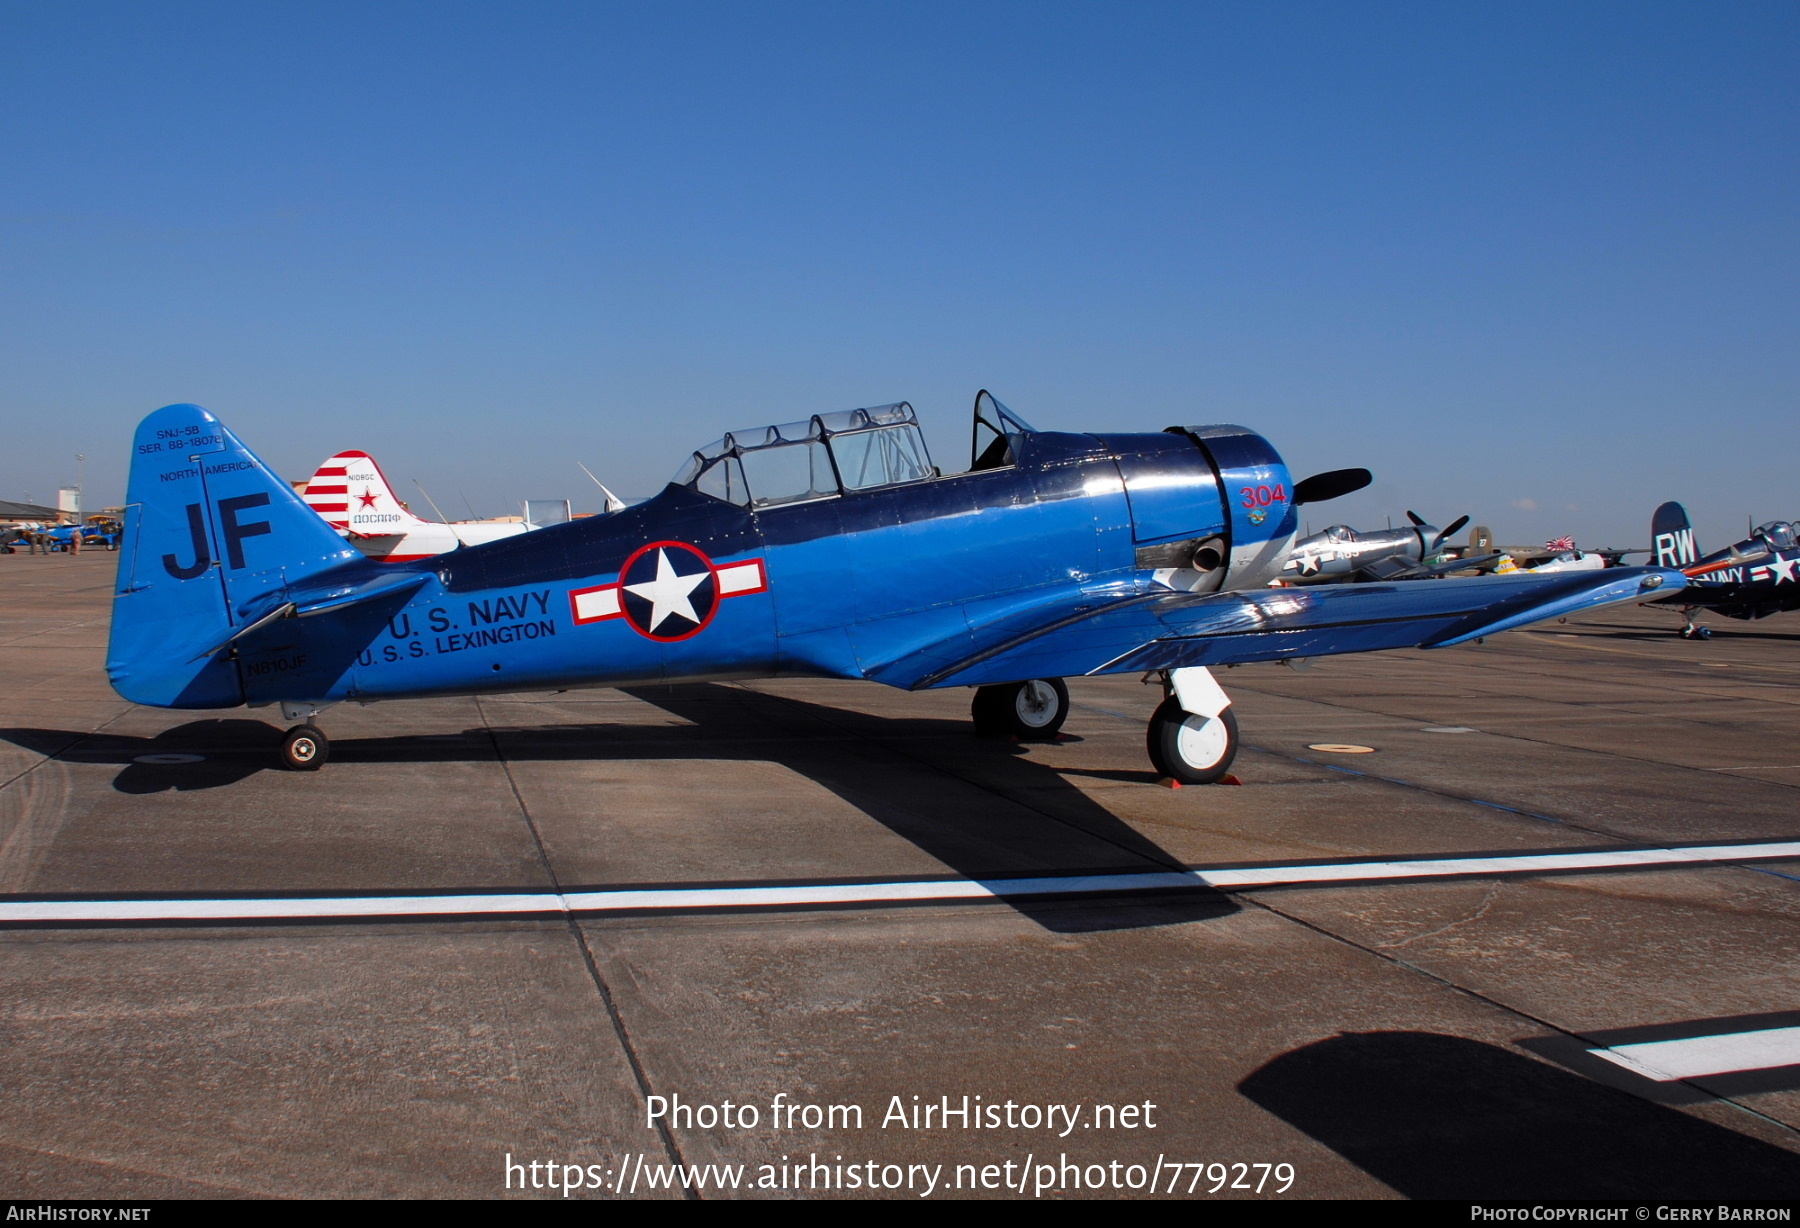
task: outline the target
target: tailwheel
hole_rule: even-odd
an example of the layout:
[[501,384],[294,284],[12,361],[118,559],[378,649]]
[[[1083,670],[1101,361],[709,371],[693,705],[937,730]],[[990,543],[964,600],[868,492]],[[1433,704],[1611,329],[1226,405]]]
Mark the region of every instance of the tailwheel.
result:
[[327,738],[317,727],[303,723],[288,730],[281,745],[279,756],[283,768],[295,771],[316,771],[325,764],[329,755],[329,744]]
[[1023,740],[1048,740],[1054,737],[1067,718],[1070,704],[1067,688],[1060,678],[979,687],[972,702],[971,713],[978,733],[991,736],[1011,736]]
[[1215,783],[1225,777],[1237,752],[1239,740],[1238,722],[1232,709],[1226,708],[1210,718],[1186,712],[1174,696],[1170,696],[1157,708],[1150,721],[1147,734],[1147,749],[1153,764],[1159,773],[1180,783],[1197,785]]

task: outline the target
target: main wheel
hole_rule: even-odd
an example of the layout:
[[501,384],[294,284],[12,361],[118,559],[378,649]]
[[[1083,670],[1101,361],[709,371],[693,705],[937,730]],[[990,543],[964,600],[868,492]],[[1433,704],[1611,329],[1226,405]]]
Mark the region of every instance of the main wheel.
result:
[[279,753],[282,766],[288,770],[301,771],[316,771],[327,761],[329,754],[328,740],[318,728],[303,723],[290,729],[284,737]]
[[1683,638],[1704,640],[1711,638],[1711,631],[1708,627],[1696,625],[1683,629],[1680,633]]
[[1147,747],[1150,759],[1158,772],[1183,784],[1210,784],[1224,778],[1237,752],[1239,736],[1238,724],[1233,709],[1227,707],[1216,717],[1210,719],[1185,712],[1175,697],[1169,696],[1151,717],[1147,733]]
[[1070,703],[1066,686],[1058,677],[978,688],[970,709],[978,732],[993,736],[1012,736],[1024,740],[1047,740],[1054,737],[1067,718]]

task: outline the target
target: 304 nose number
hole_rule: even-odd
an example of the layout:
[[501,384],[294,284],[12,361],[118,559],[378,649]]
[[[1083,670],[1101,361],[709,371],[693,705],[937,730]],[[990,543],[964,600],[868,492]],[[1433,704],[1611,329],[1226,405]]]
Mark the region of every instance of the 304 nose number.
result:
[[1246,486],[1240,489],[1241,506],[1248,508],[1265,507],[1286,501],[1285,483],[1272,486],[1264,485],[1253,487]]

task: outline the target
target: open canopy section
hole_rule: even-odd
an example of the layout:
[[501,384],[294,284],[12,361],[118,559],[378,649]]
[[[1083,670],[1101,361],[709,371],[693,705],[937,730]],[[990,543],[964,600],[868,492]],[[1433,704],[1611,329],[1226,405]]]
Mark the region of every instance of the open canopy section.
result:
[[800,421],[734,432],[696,451],[671,482],[741,506],[760,509],[923,480],[935,476],[912,406],[906,402],[820,415]]
[[975,402],[970,470],[975,471],[1006,467],[1017,463],[1019,439],[1035,430],[1020,417],[1001,403],[985,389],[978,392]]

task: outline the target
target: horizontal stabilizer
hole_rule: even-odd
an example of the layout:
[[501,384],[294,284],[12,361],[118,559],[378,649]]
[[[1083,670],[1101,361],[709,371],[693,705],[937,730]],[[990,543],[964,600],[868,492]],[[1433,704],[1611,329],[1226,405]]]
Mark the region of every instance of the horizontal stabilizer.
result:
[[339,610],[374,600],[409,593],[425,584],[432,577],[427,573],[416,573],[379,575],[365,582],[341,584],[315,591],[287,590],[284,594],[290,598],[193,658],[198,661],[225,649],[273,623],[286,618],[304,618]]
[[433,577],[430,572],[411,572],[400,574],[383,574],[359,583],[350,583],[319,590],[294,590],[289,594],[293,599],[296,617],[309,617],[375,600],[410,592],[422,586]]

